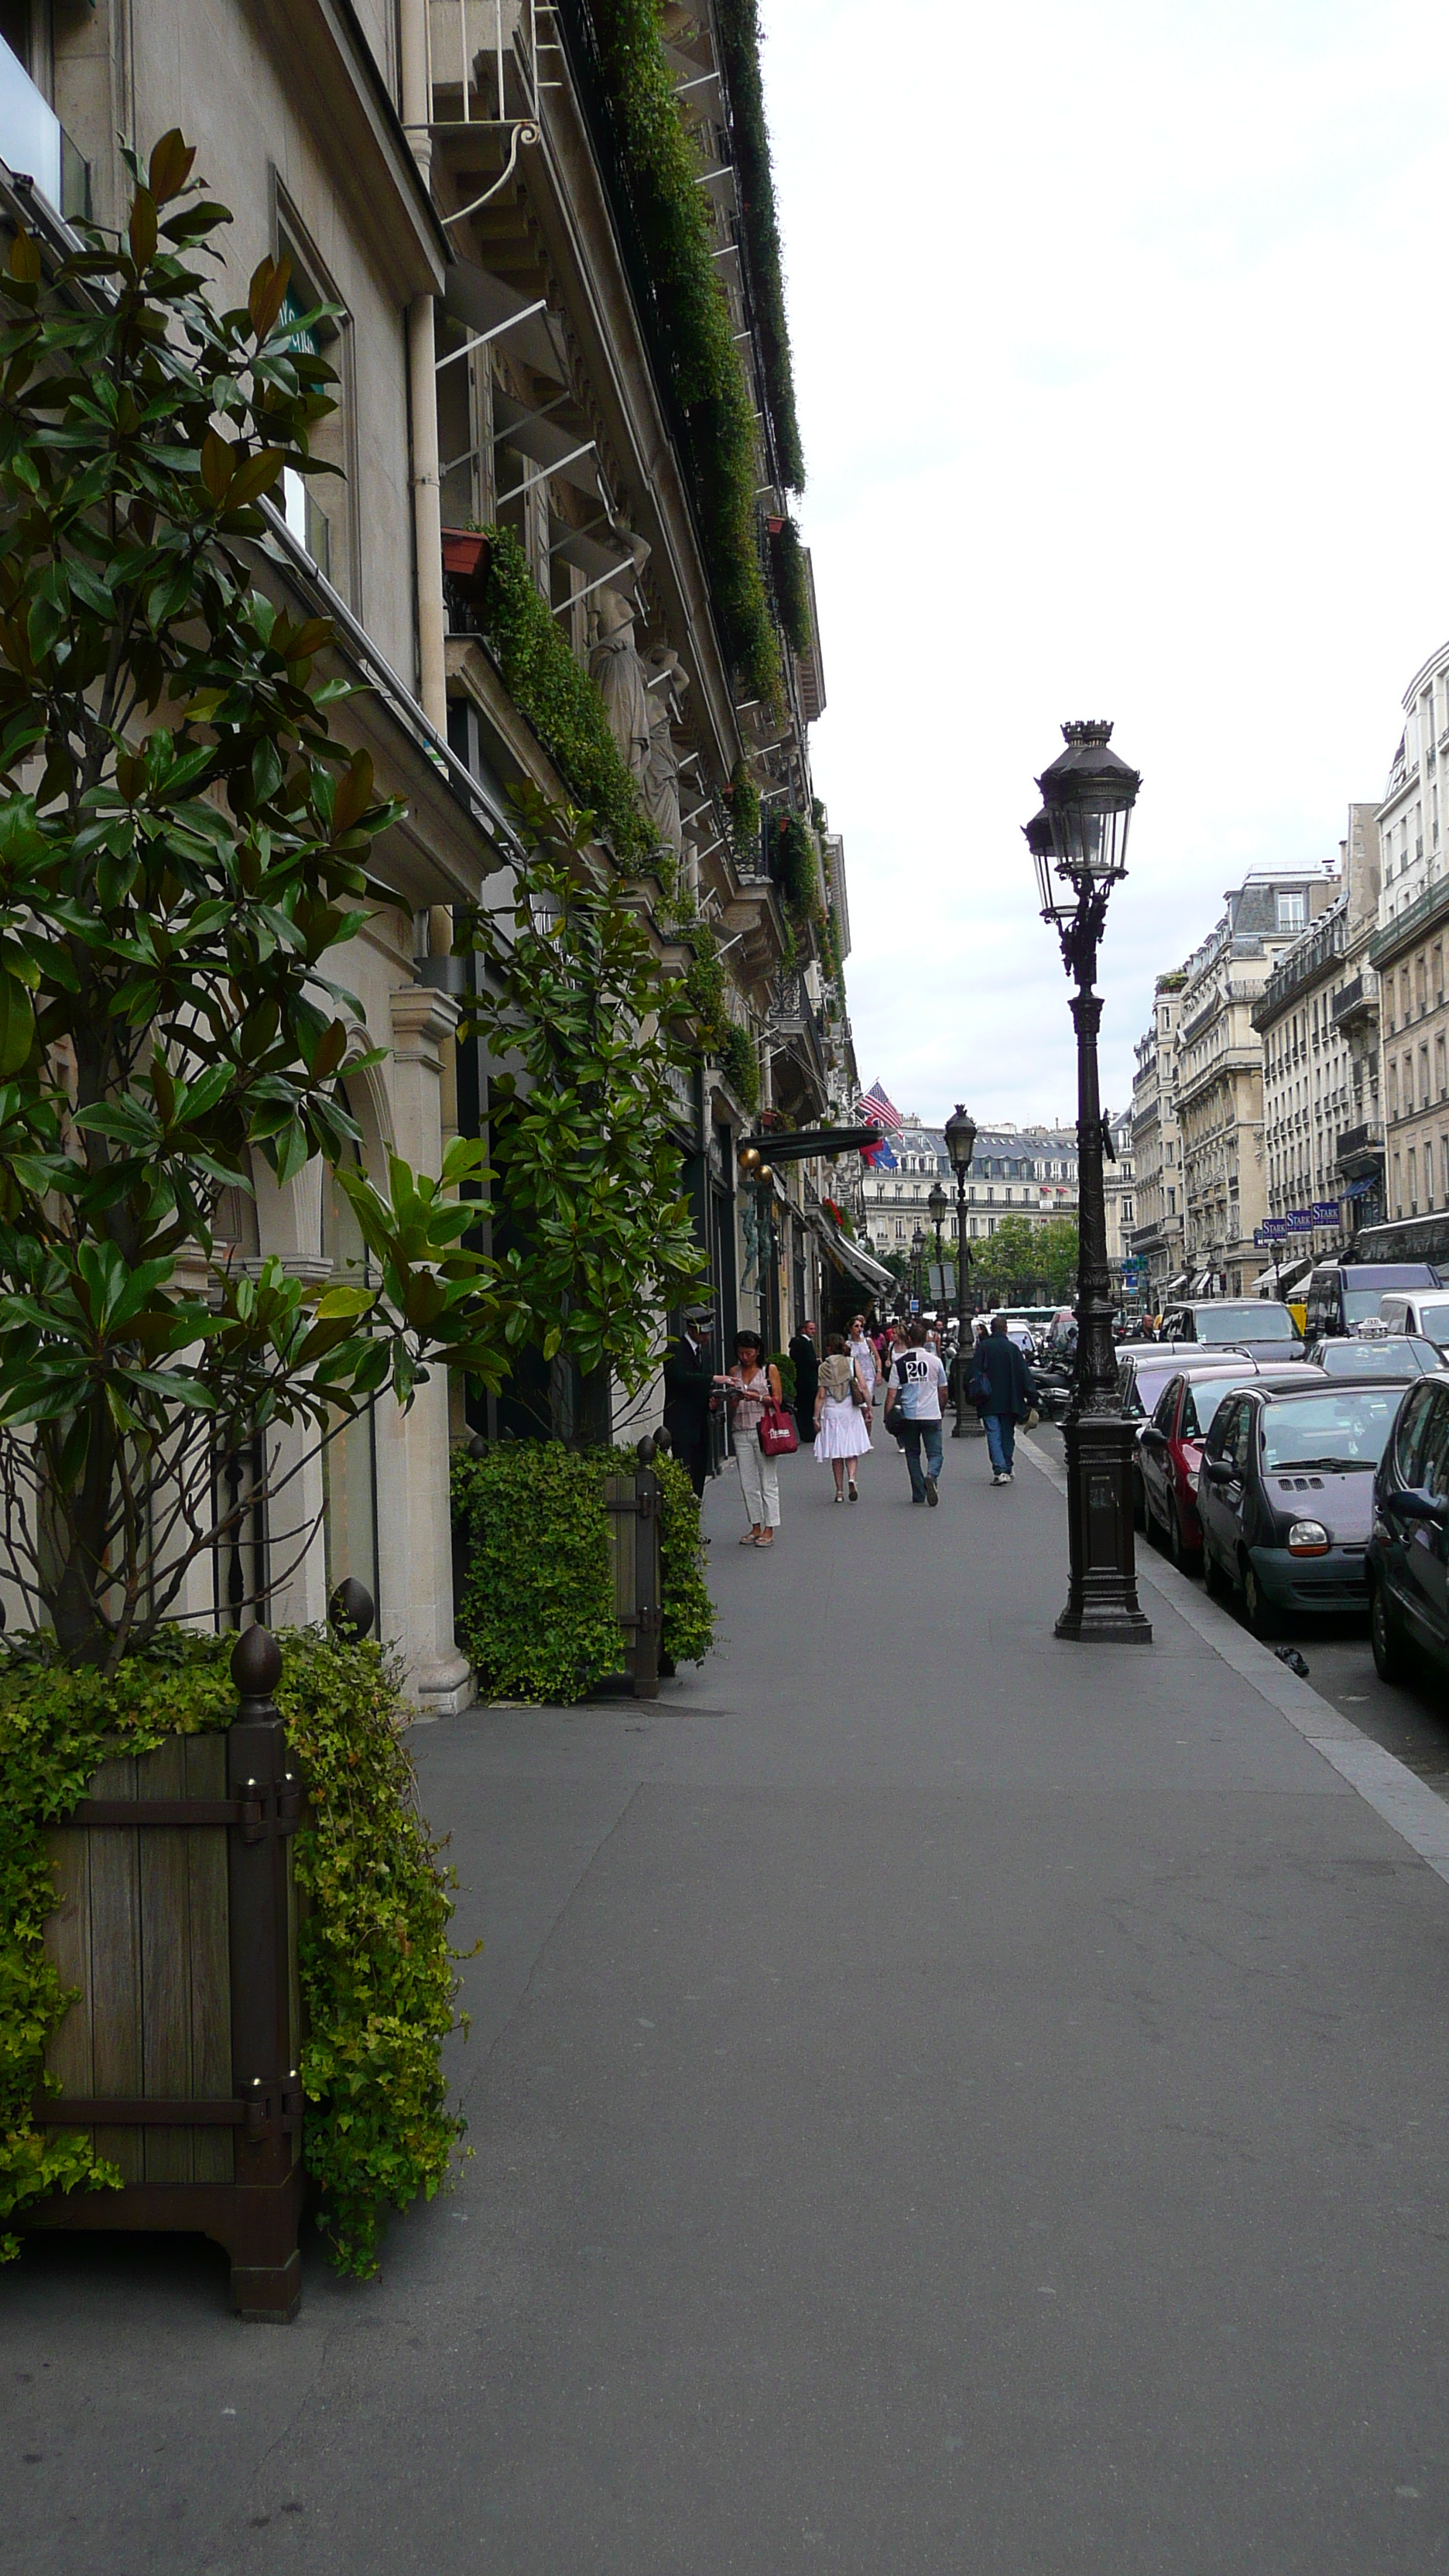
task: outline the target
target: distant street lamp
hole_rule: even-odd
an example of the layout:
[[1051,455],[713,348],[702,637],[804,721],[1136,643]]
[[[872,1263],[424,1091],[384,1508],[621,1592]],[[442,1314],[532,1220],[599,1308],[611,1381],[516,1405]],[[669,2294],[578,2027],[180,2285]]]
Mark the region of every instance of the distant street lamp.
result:
[[956,1415],[953,1438],[968,1435],[966,1385],[968,1370],[967,1276],[970,1258],[967,1243],[966,1198],[968,1176],[974,1153],[977,1129],[964,1105],[958,1103],[944,1130],[947,1149],[955,1178],[958,1216],[957,1251],[957,1299],[958,1333],[955,1397]]
[[1110,888],[1125,876],[1128,827],[1141,779],[1109,746],[1112,726],[1103,720],[1064,724],[1065,749],[1037,780],[1043,808],[1023,829],[1036,864],[1042,916],[1059,934],[1064,963],[1076,986],[1070,1003],[1077,1035],[1079,1180],[1078,1339],[1074,1395],[1064,1428],[1068,1492],[1069,1596],[1054,1632],[1062,1639],[1151,1643],[1152,1629],[1137,1600],[1132,1483],[1134,1428],[1121,1413],[1113,1342],[1103,1169],[1103,1122],[1096,1047],[1103,1000],[1093,987]]
[[921,1265],[926,1239],[918,1222],[914,1229],[911,1241],[913,1295],[917,1303],[921,1302]]
[[939,1272],[943,1269],[944,1260],[942,1230],[949,1203],[945,1192],[938,1180],[929,1191],[927,1204],[935,1235],[936,1264]]

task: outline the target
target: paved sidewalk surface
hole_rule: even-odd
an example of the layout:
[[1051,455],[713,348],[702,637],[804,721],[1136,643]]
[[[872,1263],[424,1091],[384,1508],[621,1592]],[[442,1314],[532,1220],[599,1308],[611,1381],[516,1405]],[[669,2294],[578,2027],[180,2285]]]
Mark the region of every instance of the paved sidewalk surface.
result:
[[339,2285],[311,2252],[301,2322],[281,2331],[231,2321],[221,2257],[192,2244],[51,2241],[0,2276],[4,2484],[0,2563],[31,2575],[306,2568],[316,2576],[996,2576],[1372,2576],[1449,2567],[1448,1885],[1390,1822],[1392,1783],[1314,1745],[1313,1700],[1271,1702],[1281,1669],[1204,1606],[1154,1588],[1151,1651],[1071,1649],[1050,1636],[1064,1590],[1063,1504],[1039,1471],[991,1491],[980,1441],[949,1443],[939,1512],[909,1508],[903,1463],[879,1435],[858,1508],[837,1510],[809,1457],[784,1464],[785,1527],[773,1556],[740,1550],[733,1479],[709,1497],[722,1649],[654,1708],[476,1712],[415,1734],[424,1798],[460,1869],[473,2037],[454,2059],[477,2150],[455,2193],[393,2225],[380,2286]]

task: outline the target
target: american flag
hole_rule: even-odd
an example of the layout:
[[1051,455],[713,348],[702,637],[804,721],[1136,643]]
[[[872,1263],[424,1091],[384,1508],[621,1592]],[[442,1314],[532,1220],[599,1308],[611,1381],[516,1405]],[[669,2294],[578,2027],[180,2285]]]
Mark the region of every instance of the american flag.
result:
[[903,1123],[902,1117],[878,1081],[857,1102],[857,1115],[863,1122],[872,1123],[889,1133],[899,1132]]

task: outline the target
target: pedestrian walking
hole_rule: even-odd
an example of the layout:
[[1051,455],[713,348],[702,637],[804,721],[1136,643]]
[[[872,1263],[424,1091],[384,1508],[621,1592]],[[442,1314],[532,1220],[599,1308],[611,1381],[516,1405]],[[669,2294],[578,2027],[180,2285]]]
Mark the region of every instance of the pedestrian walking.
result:
[[1006,1317],[998,1313],[977,1349],[972,1393],[984,1421],[994,1487],[1012,1483],[1016,1424],[1034,1417],[1036,1390],[1031,1371],[1021,1350],[1009,1336]]
[[858,1315],[851,1319],[845,1353],[859,1372],[866,1391],[865,1417],[867,1437],[865,1446],[869,1447],[876,1390],[881,1371],[877,1351],[866,1330],[864,1316]]
[[923,1321],[911,1325],[907,1346],[895,1357],[885,1393],[885,1418],[888,1424],[897,1410],[903,1418],[902,1442],[910,1479],[912,1504],[936,1507],[943,1462],[941,1395],[947,1383],[946,1370]]
[[663,1368],[664,1392],[663,1425],[669,1433],[674,1456],[685,1469],[697,1496],[702,1496],[710,1462],[709,1422],[711,1412],[717,1405],[713,1359],[708,1343],[713,1319],[708,1306],[695,1306],[685,1310],[681,1332],[669,1346]]
[[826,1358],[821,1362],[815,1412],[816,1430],[814,1452],[818,1462],[830,1461],[834,1479],[836,1504],[858,1501],[855,1461],[871,1447],[867,1385],[862,1367],[840,1333],[827,1336]]
[[774,1531],[781,1525],[777,1460],[760,1449],[759,1425],[767,1404],[781,1404],[781,1382],[775,1365],[762,1366],[759,1334],[743,1329],[735,1335],[735,1367],[717,1382],[729,1406],[742,1495],[752,1525],[740,1544],[764,1549],[774,1545]]
[[820,1353],[816,1342],[814,1324],[807,1319],[789,1342],[789,1356],[795,1368],[794,1408],[801,1442],[813,1440],[815,1428],[815,1404],[820,1368]]

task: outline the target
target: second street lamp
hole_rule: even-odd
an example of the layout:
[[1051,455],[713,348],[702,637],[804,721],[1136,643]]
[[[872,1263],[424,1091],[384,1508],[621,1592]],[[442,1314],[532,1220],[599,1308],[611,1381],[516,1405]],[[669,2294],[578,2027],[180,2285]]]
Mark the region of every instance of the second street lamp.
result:
[[952,1437],[966,1436],[968,1430],[966,1387],[969,1364],[967,1301],[967,1275],[970,1257],[967,1245],[966,1199],[968,1178],[977,1135],[976,1126],[963,1104],[958,1103],[944,1130],[947,1150],[955,1178],[957,1201],[957,1302],[958,1336],[955,1370],[955,1398],[956,1420]]
[[1136,1596],[1132,1487],[1134,1427],[1121,1413],[1113,1342],[1103,1174],[1104,1124],[1099,1095],[1097,1043],[1103,1000],[1093,987],[1110,888],[1125,875],[1128,826],[1141,779],[1110,747],[1111,723],[1091,720],[1063,726],[1066,748],[1038,779],[1043,810],[1023,829],[1037,867],[1042,917],[1058,931],[1065,967],[1075,986],[1071,1006],[1077,1036],[1079,1180],[1078,1341],[1074,1395],[1064,1428],[1068,1495],[1069,1597],[1054,1631],[1061,1638],[1096,1642],[1151,1643],[1152,1631]]
[[944,1260],[942,1230],[948,1207],[947,1194],[938,1182],[934,1183],[928,1195],[927,1204],[935,1235],[935,1249],[937,1270],[941,1275],[941,1297],[944,1304],[944,1279],[943,1272]]
[[922,1301],[922,1284],[921,1267],[926,1238],[918,1222],[911,1238],[913,1298],[917,1307]]

